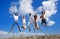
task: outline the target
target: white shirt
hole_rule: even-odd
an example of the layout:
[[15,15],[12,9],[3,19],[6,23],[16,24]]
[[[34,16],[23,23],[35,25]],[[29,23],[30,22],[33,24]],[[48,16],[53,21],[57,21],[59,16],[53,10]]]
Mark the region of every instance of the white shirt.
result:
[[19,16],[14,15],[14,20],[17,21],[18,21],[18,18]]
[[32,16],[29,17],[30,19],[28,23],[28,25],[31,25],[29,24],[34,23],[34,17]]
[[24,19],[26,18],[22,19],[23,23],[26,23],[26,19]]
[[30,18],[30,22],[33,22],[34,21],[34,17],[32,15]]

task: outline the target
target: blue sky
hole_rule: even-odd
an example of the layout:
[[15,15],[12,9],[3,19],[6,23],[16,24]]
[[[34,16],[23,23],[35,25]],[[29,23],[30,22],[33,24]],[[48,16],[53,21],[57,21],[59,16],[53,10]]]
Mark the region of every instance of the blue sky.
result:
[[[11,6],[11,2],[18,2],[18,0],[0,0],[0,30],[9,32],[11,26],[13,22],[13,18],[9,12],[9,7]],[[58,10],[56,14],[51,17],[50,18],[55,21],[55,24],[51,26],[48,26],[47,30],[45,27],[41,26],[41,24],[39,24],[42,30],[42,34],[43,33],[56,34],[60,34],[60,7],[59,3],[60,1],[58,0],[57,10]],[[36,8],[43,4],[40,3],[45,0],[33,0],[34,3],[32,4],[34,8],[34,10],[38,9]],[[11,31],[14,32],[18,33],[19,32],[17,26],[14,26],[13,30]],[[20,16],[19,21],[20,26],[22,26],[22,23],[21,18]],[[28,32],[28,28],[27,30],[24,30],[24,32]],[[27,18],[28,15],[26,15],[26,19],[28,19],[28,16]],[[32,26],[31,28],[32,32],[33,32]],[[26,21],[28,22],[29,20]],[[40,31],[35,31],[38,32]],[[22,30],[22,29],[21,28],[21,30]]]

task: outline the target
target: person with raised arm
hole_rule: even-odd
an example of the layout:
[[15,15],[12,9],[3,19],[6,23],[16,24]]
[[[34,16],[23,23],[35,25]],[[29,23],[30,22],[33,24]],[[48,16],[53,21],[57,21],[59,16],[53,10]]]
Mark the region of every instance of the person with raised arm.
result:
[[12,13],[13,17],[14,17],[14,21],[10,30],[10,32],[11,32],[15,24],[16,25],[17,25],[18,28],[21,33],[19,22],[18,24],[18,20],[20,15],[19,13]]
[[22,25],[23,23],[22,28],[25,29],[26,29],[26,20],[25,16],[22,16]]
[[47,29],[47,26],[46,15],[45,11],[43,9],[42,13],[43,14],[39,17],[42,18],[41,23],[44,27],[45,25]]
[[[34,25],[34,18],[32,14],[30,12],[29,15],[29,20],[28,24],[29,32],[31,31],[30,26],[31,23],[33,27]],[[35,29],[34,30],[35,32]]]

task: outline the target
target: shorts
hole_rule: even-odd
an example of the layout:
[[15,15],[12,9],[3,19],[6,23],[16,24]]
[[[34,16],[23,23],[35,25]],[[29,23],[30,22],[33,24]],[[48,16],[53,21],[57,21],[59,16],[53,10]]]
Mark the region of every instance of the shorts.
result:
[[46,19],[42,19],[41,22],[41,24],[46,24]]

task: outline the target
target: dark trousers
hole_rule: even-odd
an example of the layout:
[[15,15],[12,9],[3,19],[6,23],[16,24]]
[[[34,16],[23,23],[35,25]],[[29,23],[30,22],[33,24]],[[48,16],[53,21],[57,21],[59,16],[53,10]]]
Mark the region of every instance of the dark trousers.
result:
[[10,32],[11,32],[15,24],[16,25],[17,25],[20,32],[21,32],[20,27],[17,21],[14,21],[10,30]]

